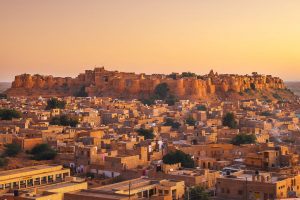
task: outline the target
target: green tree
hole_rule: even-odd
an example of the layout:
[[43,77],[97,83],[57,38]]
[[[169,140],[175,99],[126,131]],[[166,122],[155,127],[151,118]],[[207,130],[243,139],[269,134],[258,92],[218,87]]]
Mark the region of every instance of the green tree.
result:
[[235,118],[235,115],[232,113],[227,113],[223,118],[223,126],[228,126],[228,127],[233,129],[236,128],[237,128],[237,122]]
[[34,147],[33,148],[30,152],[31,155],[32,153],[34,161],[35,160],[52,160],[56,157],[57,153],[54,149],[53,149],[47,144],[39,144]]
[[207,111],[207,107],[204,105],[198,105],[197,108],[197,110],[202,111]]
[[264,111],[260,114],[263,116],[271,116],[273,114],[268,111]]
[[14,157],[20,153],[21,151],[22,150],[20,145],[16,143],[12,143],[10,144],[6,144],[5,146],[4,155],[10,157]]
[[191,116],[189,116],[186,120],[186,124],[188,124],[190,126],[195,126],[196,120]]
[[176,73],[172,73],[168,75],[167,74],[167,78],[171,78],[175,80],[177,79],[177,74]]
[[158,84],[155,88],[154,93],[155,97],[159,99],[164,100],[168,97],[169,93],[169,88],[167,83],[162,83]]
[[155,136],[153,132],[153,129],[147,129],[141,128],[137,130],[138,135],[143,136],[144,136],[145,139],[153,139]]
[[209,195],[205,190],[203,187],[199,186],[196,186],[192,188],[187,190],[186,194],[185,195],[185,199],[188,200],[209,200]]
[[85,86],[83,86],[73,95],[76,97],[88,97],[88,94],[85,90]]
[[14,118],[21,118],[22,116],[21,112],[18,111],[14,109],[0,109],[0,119],[3,120],[12,120]]
[[8,161],[6,158],[0,157],[0,167],[3,167],[7,165]]
[[235,136],[231,141],[231,143],[235,145],[248,144],[252,144],[256,142],[256,138],[254,134],[239,134]]
[[195,164],[194,165],[194,161],[189,154],[187,154],[180,150],[175,150],[177,151],[172,151],[167,154],[163,157],[163,162],[166,164],[172,164],[181,163],[182,167],[190,168],[194,168]]
[[141,99],[140,101],[145,105],[149,105],[150,106],[155,104],[155,99],[151,97],[147,99]]
[[198,76],[194,73],[190,72],[183,72],[181,75],[181,77],[196,77]]
[[173,118],[166,118],[166,120],[164,124],[166,126],[170,126],[174,129],[180,129],[178,128],[182,125],[178,122],[175,122]]
[[50,123],[51,125],[55,125],[66,126],[76,127],[79,122],[78,118],[76,117],[72,117],[68,115],[59,115],[61,116],[56,116],[51,118]]
[[175,105],[176,101],[177,103],[178,101],[177,97],[173,95],[169,95],[166,99],[165,102],[170,106],[171,106]]
[[57,108],[62,109],[64,109],[66,105],[66,102],[63,100],[59,100],[56,98],[52,98],[48,100],[47,103],[46,110],[57,109]]
[[35,146],[31,149],[30,154],[35,154],[33,155],[40,153],[40,152],[44,152],[50,149],[50,146],[47,144],[39,144]]
[[159,84],[155,87],[153,95],[151,96],[147,99],[141,99],[141,102],[146,105],[153,105],[155,102],[155,100],[162,100],[170,106],[174,105],[178,100],[178,99],[175,95],[169,94],[169,90],[170,90],[167,83],[163,83]]
[[0,99],[7,99],[7,94],[3,93],[0,93]]

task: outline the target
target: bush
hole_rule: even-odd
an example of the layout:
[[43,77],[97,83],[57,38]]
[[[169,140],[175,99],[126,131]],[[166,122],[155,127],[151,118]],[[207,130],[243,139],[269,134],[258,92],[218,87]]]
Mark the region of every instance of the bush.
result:
[[35,154],[33,155],[40,153],[40,152],[44,152],[50,149],[49,145],[47,144],[39,144],[35,146],[31,149],[30,154]]
[[52,160],[56,157],[57,153],[56,151],[52,149],[53,150],[47,150],[49,151],[42,152],[33,156],[34,160]]
[[196,77],[198,76],[194,73],[190,72],[183,72],[181,75],[182,79],[184,77]]
[[197,105],[197,110],[202,111],[206,111],[207,109],[205,105],[199,105],[198,107]]
[[30,152],[31,155],[32,153],[34,161],[35,160],[53,160],[56,156],[57,154],[58,153],[47,144],[37,144]]
[[195,126],[196,120],[191,116],[189,116],[186,120],[186,124],[188,124],[190,126]]
[[7,165],[8,161],[6,158],[4,158],[0,157],[0,167],[3,167]]
[[155,104],[155,99],[151,98],[147,99],[141,99],[140,101],[145,105],[149,105],[150,106]]
[[47,103],[46,110],[57,109],[57,108],[62,109],[64,109],[66,105],[66,102],[62,100],[58,100],[57,98],[52,98],[48,100]]
[[177,97],[173,95],[169,95],[166,99],[165,102],[170,106],[171,106],[175,105],[176,101],[177,103],[178,101]]
[[4,155],[10,157],[14,157],[20,153],[21,151],[22,150],[20,145],[16,143],[11,143],[13,144],[6,144],[5,146]]
[[163,162],[166,164],[172,164],[181,163],[182,167],[191,168],[193,168],[195,164],[194,165],[194,161],[189,154],[184,153],[183,151],[177,150],[176,151],[172,151],[167,154],[163,157]]
[[85,86],[83,86],[78,90],[80,91],[78,91],[73,95],[76,97],[88,97],[88,94],[85,90]]
[[[186,191],[190,193],[185,195],[185,199],[189,200],[209,200],[209,194],[206,192],[205,191],[203,187],[199,186],[196,186],[192,188],[188,191]],[[189,196],[189,199],[188,198]]]
[[137,130],[138,135],[143,136],[144,136],[145,139],[153,139],[155,136],[153,132],[153,129],[147,129],[141,128]]
[[178,129],[181,125],[179,122],[175,122],[174,119],[170,118],[166,118],[166,120],[164,124],[166,126],[170,126],[174,129]]
[[231,143],[235,145],[248,144],[252,144],[256,142],[256,138],[254,134],[240,134],[236,135],[232,140]]
[[7,95],[3,93],[0,93],[0,99],[7,99]]
[[167,78],[171,78],[175,80],[177,79],[177,74],[176,73],[172,73],[168,75],[167,74]]
[[223,126],[228,126],[228,127],[233,129],[237,127],[237,121],[235,119],[235,115],[232,113],[227,113],[223,118]]
[[277,93],[273,93],[272,95],[275,99],[280,100],[282,100],[282,97]]
[[3,120],[12,120],[14,118],[21,118],[22,116],[22,114],[18,111],[14,109],[0,109],[0,119]]
[[56,125],[67,126],[76,127],[79,122],[78,118],[74,117],[71,117],[67,115],[59,115],[61,116],[51,118],[50,123],[52,125]]
[[264,111],[260,114],[263,116],[271,116],[273,114],[268,111]]

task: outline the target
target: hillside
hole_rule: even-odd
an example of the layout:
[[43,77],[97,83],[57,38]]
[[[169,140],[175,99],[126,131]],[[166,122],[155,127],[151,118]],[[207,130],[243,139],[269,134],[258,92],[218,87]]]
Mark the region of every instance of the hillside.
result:
[[0,82],[0,93],[4,92],[6,90],[11,87],[11,83],[7,82]]
[[300,82],[285,82],[286,86],[291,90],[297,95],[300,96]]

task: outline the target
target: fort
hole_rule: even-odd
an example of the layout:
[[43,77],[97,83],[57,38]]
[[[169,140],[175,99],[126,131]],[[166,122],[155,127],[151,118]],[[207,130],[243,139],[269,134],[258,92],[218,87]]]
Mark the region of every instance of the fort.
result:
[[109,71],[103,67],[92,70],[86,70],[85,73],[79,74],[76,78],[66,77],[59,77],[36,75],[24,74],[16,76],[12,84],[11,88],[6,91],[7,96],[72,96],[77,94],[83,92],[89,96],[106,96],[118,98],[143,98],[152,95],[156,86],[161,83],[167,83],[171,93],[182,99],[199,99],[228,92],[243,92],[249,90],[267,90],[286,89],[282,79],[268,75],[260,75],[256,73],[252,73],[252,75],[218,74],[211,71],[209,74],[201,76],[182,76],[173,72],[172,76],[161,74],[154,74],[150,75],[125,72]]

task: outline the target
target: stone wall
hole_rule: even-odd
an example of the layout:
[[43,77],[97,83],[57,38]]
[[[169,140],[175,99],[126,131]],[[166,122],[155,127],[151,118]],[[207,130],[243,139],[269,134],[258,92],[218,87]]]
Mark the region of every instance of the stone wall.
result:
[[76,94],[82,88],[87,92],[89,96],[109,96],[119,98],[136,98],[147,97],[151,95],[158,84],[163,83],[167,83],[172,93],[182,99],[197,99],[206,97],[211,95],[225,93],[230,91],[239,92],[255,88],[255,90],[285,89],[285,85],[281,79],[276,77],[260,75],[254,73],[251,75],[241,75],[223,74],[219,75],[211,71],[208,75],[193,77],[172,79],[164,75],[151,75],[128,73],[113,71],[107,71],[103,67],[92,70],[86,70],[84,74],[80,74],[75,78],[65,77],[65,78],[49,76],[34,75],[24,74],[16,76],[11,88],[5,92],[10,96],[67,96]]

